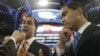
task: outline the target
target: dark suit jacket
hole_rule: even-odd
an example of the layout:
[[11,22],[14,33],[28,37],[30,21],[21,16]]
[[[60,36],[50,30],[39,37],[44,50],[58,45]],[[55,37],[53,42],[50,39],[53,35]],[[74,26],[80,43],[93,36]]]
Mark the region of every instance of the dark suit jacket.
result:
[[34,40],[28,50],[28,52],[35,54],[33,55],[39,56],[39,50],[42,49],[43,53],[44,56],[52,56],[51,50],[48,46],[38,43],[35,39],[35,42]]
[[[81,35],[81,36],[79,40],[78,45],[74,54],[73,50],[73,46],[74,45],[70,44],[71,45],[66,48],[66,55],[69,56],[100,56],[100,27],[98,27],[93,24],[91,24],[91,25],[87,27]],[[55,56],[56,56],[56,55],[55,54]]]
[[7,41],[4,45],[0,45],[0,56],[16,56],[16,52],[15,43],[14,44],[13,39],[12,41],[11,39]]
[[[28,50],[28,52],[29,52],[35,55],[35,56],[39,56],[39,50],[42,49],[43,53],[44,56],[52,56],[52,53],[50,47],[47,46],[40,43],[35,40],[36,41],[33,41]],[[17,49],[18,52],[18,49],[20,45],[19,45]]]

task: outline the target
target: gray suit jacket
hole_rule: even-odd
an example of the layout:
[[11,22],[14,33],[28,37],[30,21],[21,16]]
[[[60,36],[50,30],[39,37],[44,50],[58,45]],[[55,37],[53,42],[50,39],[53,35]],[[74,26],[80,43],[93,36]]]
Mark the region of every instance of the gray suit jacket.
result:
[[18,56],[16,54],[16,50],[14,41],[10,39],[11,40],[7,40],[9,41],[4,44],[5,45],[0,45],[0,56]]

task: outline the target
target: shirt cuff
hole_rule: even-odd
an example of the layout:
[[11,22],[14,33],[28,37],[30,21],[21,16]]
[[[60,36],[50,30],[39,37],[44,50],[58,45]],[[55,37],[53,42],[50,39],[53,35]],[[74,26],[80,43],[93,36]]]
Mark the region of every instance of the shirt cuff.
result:
[[8,38],[11,39],[14,41],[16,47],[16,40],[12,37]]
[[63,49],[59,49],[61,48],[56,47],[57,56],[61,56],[64,52],[65,54],[65,50]]

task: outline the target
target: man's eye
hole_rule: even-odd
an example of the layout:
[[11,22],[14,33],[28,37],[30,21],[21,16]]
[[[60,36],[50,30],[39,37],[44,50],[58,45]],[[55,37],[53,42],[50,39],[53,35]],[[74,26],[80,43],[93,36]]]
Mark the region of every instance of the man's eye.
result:
[[67,13],[65,11],[63,14],[62,12],[62,17],[65,17]]
[[66,14],[64,13],[62,14],[63,18]]

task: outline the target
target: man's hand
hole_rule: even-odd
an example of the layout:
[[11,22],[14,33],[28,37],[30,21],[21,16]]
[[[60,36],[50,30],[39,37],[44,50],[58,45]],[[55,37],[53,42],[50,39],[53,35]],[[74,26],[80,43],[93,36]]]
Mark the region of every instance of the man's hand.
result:
[[35,55],[29,52],[27,52],[25,56],[35,56]]
[[43,56],[43,52],[41,48],[39,51],[39,56]]
[[11,36],[12,37],[16,40],[17,43],[25,39],[26,36],[25,33],[22,33],[17,30],[16,31],[15,30]]
[[64,27],[60,32],[60,35],[59,40],[60,40],[58,44],[58,48],[63,49],[65,46],[65,44],[68,39],[72,33],[73,32],[69,29]]
[[[27,52],[26,55],[23,56],[35,56],[35,55],[29,52]],[[39,51],[39,56],[43,56],[43,53],[41,48]]]

